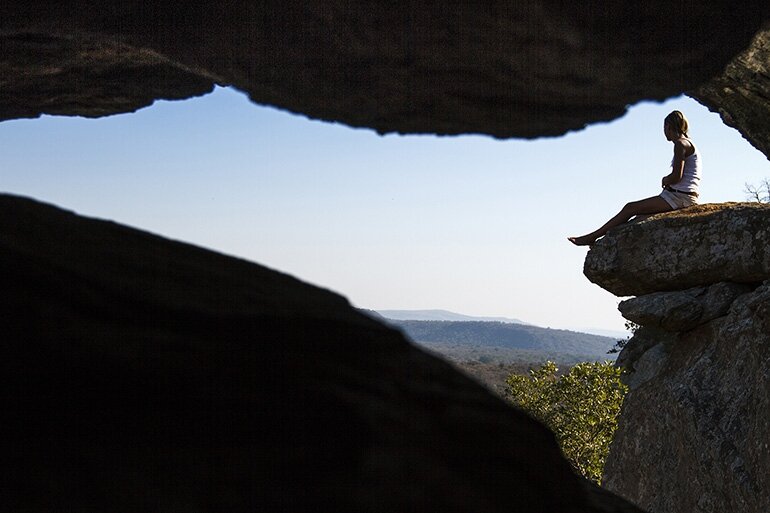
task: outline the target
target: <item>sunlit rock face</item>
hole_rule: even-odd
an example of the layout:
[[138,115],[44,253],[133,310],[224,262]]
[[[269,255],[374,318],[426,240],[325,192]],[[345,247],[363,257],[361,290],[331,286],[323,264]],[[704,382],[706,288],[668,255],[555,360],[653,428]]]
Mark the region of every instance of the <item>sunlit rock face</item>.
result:
[[767,266],[768,242],[764,231],[770,219],[770,208],[761,205],[729,204],[698,207],[661,215],[614,229],[591,249],[586,260],[587,273],[603,269],[600,279],[593,275],[594,281],[609,290],[642,295],[622,302],[619,308],[625,317],[641,325],[618,357],[617,364],[627,369],[624,379],[631,388],[622,409],[619,426],[606,463],[602,485],[654,513],[736,512],[759,513],[770,511],[770,344],[770,270]]
[[577,477],[562,457],[550,432],[444,362],[410,345],[401,334],[355,311],[342,297],[260,266],[108,222],[87,219],[28,199],[0,195],[0,267],[4,276],[0,311],[3,355],[0,365],[3,423],[3,510],[29,513],[59,511],[98,512],[235,512],[274,511],[397,512],[401,511],[500,512],[640,512],[636,508]]
[[706,204],[654,216],[613,230],[591,247],[584,263],[584,274],[593,282],[618,296],[636,296],[662,291],[680,290],[727,281],[742,283],[756,283],[770,277],[770,205],[757,203],[729,203],[725,204]]
[[680,3],[660,0],[641,2],[564,2],[559,0],[417,3],[402,8],[379,2],[231,1],[210,5],[200,2],[164,2],[153,0],[59,2],[50,0],[32,0],[0,4],[0,119],[35,116],[41,113],[99,115],[129,111],[146,105],[154,98],[181,98],[206,92],[215,83],[235,85],[258,103],[269,104],[313,117],[386,132],[456,134],[481,133],[502,137],[533,137],[559,134],[623,115],[627,106],[643,99],[662,99],[694,89],[723,71],[724,66],[748,45],[770,9],[765,1]]

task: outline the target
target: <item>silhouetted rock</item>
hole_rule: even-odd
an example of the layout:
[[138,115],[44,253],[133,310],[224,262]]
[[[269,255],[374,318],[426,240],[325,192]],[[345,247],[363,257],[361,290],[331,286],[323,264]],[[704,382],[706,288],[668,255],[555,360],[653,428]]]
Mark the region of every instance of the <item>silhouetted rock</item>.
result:
[[573,473],[559,451],[551,433],[442,361],[414,348],[399,333],[352,309],[344,298],[260,266],[108,222],[88,219],[26,199],[0,195],[0,267],[4,274],[0,314],[2,321],[3,510],[29,513],[59,511],[95,512],[180,511],[302,511],[369,512],[423,511],[638,512],[636,508],[593,487]]
[[[94,116],[129,111],[150,104],[153,98],[177,98],[204,93],[215,83],[234,85],[257,103],[272,105],[309,116],[387,132],[455,134],[484,133],[499,137],[556,135],[622,116],[629,105],[645,99],[660,100],[695,89],[722,73],[726,64],[747,47],[770,13],[765,0],[703,2],[683,10],[679,3],[662,0],[620,3],[531,0],[526,2],[494,1],[471,5],[452,0],[438,4],[419,2],[400,8],[378,2],[276,0],[261,2],[235,0],[211,5],[201,2],[87,0],[72,4],[50,0],[27,0],[23,2],[5,1],[0,8],[0,75],[0,120],[50,113]],[[739,82],[767,83],[767,77],[749,70],[737,75]],[[744,118],[735,116],[739,128]]]
[[643,295],[655,292],[681,290],[726,281],[744,283],[758,283],[770,277],[770,205],[757,203],[725,203],[700,205],[653,216],[641,221],[626,224],[612,230],[592,246],[587,255],[584,266],[584,273],[590,281],[619,296]]
[[[0,82],[0,119],[38,117],[41,113],[59,115],[77,115],[87,117],[97,117],[124,112],[130,112],[150,105],[157,99],[171,100],[184,99],[209,93],[214,89],[214,81],[203,73],[197,73],[150,49],[134,46],[102,34],[80,35],[43,31],[24,31],[0,34],[0,48],[3,58],[0,62],[0,71],[7,79]],[[5,20],[0,19],[1,27]]]

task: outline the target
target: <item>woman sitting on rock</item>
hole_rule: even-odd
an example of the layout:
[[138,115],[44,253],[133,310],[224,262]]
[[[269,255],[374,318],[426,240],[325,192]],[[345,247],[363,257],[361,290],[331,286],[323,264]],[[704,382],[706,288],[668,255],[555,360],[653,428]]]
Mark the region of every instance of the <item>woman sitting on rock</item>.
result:
[[700,155],[692,142],[688,137],[688,122],[683,113],[675,110],[664,119],[664,132],[666,139],[674,144],[674,150],[671,173],[662,178],[662,184],[663,190],[659,196],[655,196],[626,204],[619,213],[598,229],[588,234],[578,237],[568,237],[569,241],[580,246],[593,244],[598,238],[603,236],[611,229],[626,222],[633,216],[656,214],[690,206],[698,203],[698,185],[700,180],[701,168]]

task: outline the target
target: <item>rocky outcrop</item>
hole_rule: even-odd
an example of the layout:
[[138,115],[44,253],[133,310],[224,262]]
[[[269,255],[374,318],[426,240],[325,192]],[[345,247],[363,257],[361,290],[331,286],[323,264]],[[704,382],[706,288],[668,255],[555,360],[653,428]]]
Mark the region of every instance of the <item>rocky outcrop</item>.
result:
[[[770,220],[770,208],[758,204],[709,205],[656,216],[615,229],[591,248],[586,261],[586,274],[608,290],[644,294],[620,303],[621,314],[641,325],[618,357],[617,364],[627,369],[624,379],[631,388],[622,409],[619,426],[606,463],[603,485],[653,513],[689,513],[737,511],[748,513],[770,512],[770,353],[770,270],[767,266],[770,251],[765,230]],[[706,264],[695,257],[709,259]]]
[[640,512],[635,507],[577,477],[561,456],[551,433],[445,363],[410,345],[400,333],[357,312],[341,297],[260,266],[108,222],[92,220],[26,199],[0,195],[0,262],[4,291],[0,300],[3,437],[2,510],[30,513],[58,511],[99,512],[176,511],[195,512],[288,511],[385,512],[422,510],[497,512]]
[[755,203],[736,204],[705,204],[651,217],[612,231],[592,246],[585,261],[584,272],[588,279],[618,296],[636,296],[662,291],[680,290],[727,281],[741,283],[757,283],[770,276],[770,205]]
[[[644,99],[660,100],[695,89],[721,73],[734,56],[745,49],[770,13],[766,1],[734,2],[723,0],[682,5],[662,0],[618,4],[540,0],[517,2],[497,0],[478,5],[452,0],[440,3],[415,2],[398,8],[380,2],[241,0],[216,3],[145,0],[86,0],[72,3],[49,0],[27,0],[0,4],[0,119],[35,116],[45,113],[94,116],[129,111],[149,104],[155,98],[180,98],[208,91],[214,83],[230,84],[247,93],[254,102],[273,105],[316,118],[372,128],[382,132],[457,134],[482,133],[499,137],[556,135],[623,115],[627,106]],[[755,81],[750,74],[737,79]]]

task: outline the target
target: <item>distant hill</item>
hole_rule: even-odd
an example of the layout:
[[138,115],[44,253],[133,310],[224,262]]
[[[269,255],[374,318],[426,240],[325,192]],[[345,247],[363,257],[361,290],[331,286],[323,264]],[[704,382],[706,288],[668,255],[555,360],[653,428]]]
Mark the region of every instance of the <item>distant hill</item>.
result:
[[464,347],[477,352],[481,349],[499,348],[532,354],[543,353],[602,360],[612,358],[605,353],[617,342],[615,338],[599,336],[571,331],[537,327],[529,325],[499,322],[463,321],[425,321],[385,319],[388,323],[399,328],[414,342],[428,344],[436,348],[436,344],[449,345],[455,348]]
[[439,321],[474,321],[493,322],[512,323],[524,325],[530,324],[514,318],[498,317],[483,317],[466,315],[444,310],[379,310],[375,312],[388,319],[400,320]]
[[[459,369],[505,398],[507,392],[506,378],[511,374],[527,374],[528,369],[538,367],[548,360],[556,362],[561,372],[565,372],[577,362],[613,360],[616,355],[605,354],[621,336],[599,336],[577,331],[550,329],[516,322],[512,319],[474,317],[441,310],[384,310],[378,311],[359,309],[362,313],[402,330],[407,337],[427,350],[447,360]],[[410,318],[420,316],[429,320],[414,320]],[[450,320],[434,320],[438,317]],[[478,319],[499,319],[494,321]],[[401,316],[409,319],[396,319]]]

